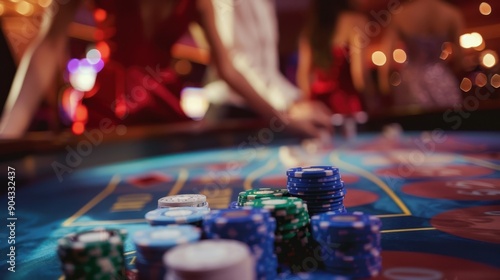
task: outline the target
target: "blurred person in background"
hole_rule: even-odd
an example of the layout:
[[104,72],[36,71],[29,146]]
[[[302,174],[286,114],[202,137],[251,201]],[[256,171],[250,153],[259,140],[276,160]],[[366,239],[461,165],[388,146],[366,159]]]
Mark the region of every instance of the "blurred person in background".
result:
[[[168,1],[154,0],[134,1],[96,1],[96,6],[105,10],[113,26],[109,41],[111,51],[108,62],[103,70],[100,89],[86,103],[88,110],[88,126],[98,126],[105,117],[114,122],[133,125],[159,121],[169,122],[187,120],[179,105],[180,88],[175,84],[175,78],[169,70],[171,58],[170,50],[173,45],[186,31],[191,22],[198,21],[205,32],[211,51],[211,58],[217,69],[218,75],[262,118],[269,121],[273,120],[286,124],[289,131],[308,137],[316,137],[324,129],[329,129],[330,123],[329,116],[314,111],[314,107],[304,104],[303,110],[311,113],[298,115],[276,110],[263,98],[264,94],[258,92],[234,66],[230,56],[220,39],[216,27],[214,12],[211,0],[172,0]],[[0,124],[0,138],[19,138],[25,133],[43,94],[55,80],[64,61],[67,47],[67,29],[82,1],[73,0],[64,4],[52,3],[59,6],[47,12],[38,35],[23,57],[13,82]],[[147,95],[139,100],[134,99],[134,90],[146,91]],[[134,105],[127,109],[128,104]],[[311,117],[301,118],[305,115]]]
[[308,99],[319,100],[328,106],[334,113],[346,116],[354,116],[363,109],[360,93],[367,93],[367,101],[373,96],[373,83],[370,78],[367,67],[364,63],[365,51],[367,43],[363,41],[363,31],[367,22],[365,16],[356,11],[357,1],[341,0],[342,1],[312,0],[306,24],[299,41],[299,63],[297,73],[297,83]]
[[[459,10],[452,5],[439,0],[417,0],[404,3],[399,13],[393,15],[392,20],[385,33],[383,41],[383,47],[385,55],[392,58],[397,43],[401,41],[405,47],[407,59],[400,72],[400,82],[396,87],[390,88],[391,63],[387,63],[380,68],[379,83],[382,93],[386,94],[393,91],[393,100],[395,109],[434,109],[451,107],[461,103],[461,93],[458,87],[459,84],[451,69],[461,69],[459,37],[462,33],[463,21]],[[452,53],[451,65],[440,58],[445,43],[451,43]]]
[[[274,1],[262,0],[243,1],[239,0],[214,0],[216,25],[222,42],[227,50],[232,56],[234,67],[243,74],[252,86],[275,110],[289,113],[297,118],[314,120],[319,116],[330,116],[330,112],[322,103],[303,100],[303,96],[299,89],[290,83],[282,74],[279,69],[278,48],[278,26]],[[204,91],[211,103],[205,118],[209,121],[218,121],[227,118],[256,116],[253,109],[247,106],[244,99],[225,81],[220,78],[210,82],[205,86]]]

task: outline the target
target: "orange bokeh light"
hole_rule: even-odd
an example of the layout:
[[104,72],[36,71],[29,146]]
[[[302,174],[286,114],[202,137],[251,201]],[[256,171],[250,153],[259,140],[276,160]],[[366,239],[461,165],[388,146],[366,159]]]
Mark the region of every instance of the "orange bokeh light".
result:
[[107,12],[104,10],[99,8],[94,11],[94,19],[98,22],[102,22],[106,19],[107,15]]
[[77,135],[81,135],[84,131],[85,127],[83,122],[75,122],[74,124],[73,122],[72,128],[72,132]]
[[100,52],[101,56],[101,57],[105,62],[109,57],[110,53],[110,49],[109,45],[105,42],[103,41],[101,41],[97,43],[95,48]]
[[88,113],[87,109],[83,104],[79,104],[76,110],[75,119],[77,122],[81,122],[85,123],[86,122],[88,117]]

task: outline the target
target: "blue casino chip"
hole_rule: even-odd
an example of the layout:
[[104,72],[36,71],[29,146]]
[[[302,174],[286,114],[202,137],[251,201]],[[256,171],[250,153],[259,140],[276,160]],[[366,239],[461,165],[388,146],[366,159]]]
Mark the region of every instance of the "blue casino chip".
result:
[[302,272],[294,274],[295,273],[287,272],[279,275],[277,279],[278,280],[348,280],[352,278],[346,277],[347,276],[338,275],[324,271],[314,271],[312,272]]
[[290,194],[303,200],[307,200],[310,199],[314,200],[329,199],[333,199],[341,197],[345,197],[346,193],[345,189],[342,189],[330,191],[314,191],[312,192],[308,190],[299,190],[294,188],[290,188],[287,190],[291,193]]
[[170,225],[168,226],[164,226],[152,227],[142,230],[137,231],[132,237],[133,242],[137,250],[136,255],[137,257],[149,261],[147,262],[161,261],[163,254],[170,249],[180,244],[196,242],[201,238],[201,231],[196,227],[189,225]]
[[288,169],[286,173],[288,177],[303,178],[314,178],[321,177],[334,176],[339,174],[339,169],[335,167],[331,166],[311,166],[307,167],[302,167],[292,168]]
[[381,223],[380,219],[374,216],[367,215],[363,214],[356,214],[348,213],[340,215],[334,215],[326,213],[326,214],[313,217],[311,223],[314,225],[318,224],[321,230],[326,229],[334,229],[338,231],[345,230],[358,231],[362,231],[364,230],[369,231],[376,232],[380,229]]
[[289,186],[306,187],[306,186],[310,187],[314,187],[321,188],[328,187],[337,186],[343,183],[342,179],[340,178],[337,180],[333,180],[326,182],[313,182],[315,181],[309,182],[301,182],[292,178],[288,178],[288,181],[285,183]]
[[203,223],[203,227],[206,237],[210,239],[228,239],[237,240],[246,243],[256,259],[256,265],[257,279],[275,279],[277,268],[277,260],[274,254],[274,233],[277,227],[276,220],[267,209],[257,208],[243,207],[240,209],[229,209],[215,210],[206,216]]
[[292,188],[301,189],[312,192],[316,191],[335,190],[340,189],[344,187],[344,184],[342,180],[338,180],[340,181],[333,181],[330,183],[319,184],[309,183],[301,183],[287,182],[287,188]]
[[338,212],[339,210],[343,211],[339,213],[344,213],[345,207],[343,204],[339,204],[333,205],[325,204],[317,206],[312,206],[308,204],[308,211],[311,212],[319,211],[326,212]]
[[243,207],[239,205],[238,206],[238,201],[233,201],[229,204],[228,209],[239,209]]
[[209,213],[209,209],[202,207],[175,207],[173,208],[159,208],[148,212],[145,216],[146,220],[153,226],[162,225],[183,224],[192,223],[196,223],[202,221],[205,215]]
[[301,178],[291,177],[287,177],[287,182],[300,183],[309,183],[318,184],[329,183],[341,180],[341,175],[339,174],[337,175],[321,177],[315,177]]
[[136,231],[132,238],[134,243],[137,247],[143,248],[142,247],[150,249],[154,248],[156,249],[165,250],[181,244],[194,242],[200,239],[201,233],[200,229],[190,225],[168,225],[170,226],[158,227],[152,227],[142,230]]
[[377,275],[381,269],[382,263],[381,257],[380,234],[381,222],[379,218],[361,213],[347,213],[341,214],[329,212],[313,216],[311,220],[313,240],[319,245],[323,261],[323,265],[326,270],[347,276],[351,278],[366,278]]

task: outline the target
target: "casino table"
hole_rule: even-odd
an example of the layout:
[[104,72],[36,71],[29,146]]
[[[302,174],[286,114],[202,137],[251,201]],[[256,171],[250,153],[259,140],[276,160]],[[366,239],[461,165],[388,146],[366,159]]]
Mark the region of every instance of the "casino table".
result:
[[[48,159],[45,168],[50,170],[55,161],[69,168],[58,175],[53,172],[37,176],[17,186],[15,197],[15,233],[16,273],[7,272],[6,256],[10,245],[2,238],[2,279],[45,279],[62,279],[60,265],[56,252],[57,240],[68,233],[98,227],[126,229],[130,235],[148,225],[144,218],[146,212],[156,208],[158,198],[168,195],[194,193],[205,194],[212,209],[225,208],[236,199],[240,191],[259,187],[282,188],[286,185],[286,171],[289,167],[313,165],[334,165],[341,170],[346,189],[345,205],[349,211],[359,211],[380,217],[382,224],[383,269],[377,279],[500,279],[500,132],[445,132],[440,130],[406,133],[390,137],[379,133],[363,133],[348,141],[339,136],[333,137],[331,146],[269,137],[261,129],[235,145],[181,152],[141,156],[132,145],[114,145],[114,152],[96,149],[81,159],[79,166],[71,166],[70,148],[58,160]],[[125,246],[127,266],[133,270],[135,249],[129,237]],[[20,177],[30,163],[10,163]],[[150,151],[170,143],[156,140],[146,145]],[[95,161],[90,165],[80,163],[92,157]],[[7,194],[2,194],[2,205],[7,206]],[[121,160],[109,162],[112,153]],[[127,159],[121,158],[119,154],[133,154]]]

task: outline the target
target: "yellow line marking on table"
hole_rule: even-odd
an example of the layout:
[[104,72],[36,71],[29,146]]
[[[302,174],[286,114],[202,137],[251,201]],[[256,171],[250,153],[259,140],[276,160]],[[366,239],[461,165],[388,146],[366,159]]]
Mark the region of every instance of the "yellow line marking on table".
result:
[[267,164],[263,166],[259,169],[257,169],[250,173],[245,180],[243,185],[245,190],[249,190],[252,189],[252,185],[253,181],[267,172],[268,172],[275,168],[278,162],[277,159],[272,159],[267,162]]
[[375,215],[376,217],[383,218],[402,217],[407,217],[412,215],[406,214],[382,214],[380,215]]
[[75,220],[79,218],[104,199],[113,192],[120,181],[121,180],[119,175],[114,175],[111,179],[106,188],[80,209],[74,214],[64,221],[62,225],[64,227],[70,226]]
[[183,187],[189,176],[189,173],[187,169],[184,168],[179,171],[179,174],[176,182],[171,190],[168,194],[168,196],[176,195]]
[[339,156],[336,152],[332,152],[330,159],[332,163],[336,164],[340,167],[342,167],[346,170],[362,176],[371,181],[381,188],[398,206],[402,211],[405,215],[411,215],[411,212],[399,197],[391,190],[389,186],[380,179],[377,176],[370,172],[358,167],[342,161]]
[[474,164],[496,170],[500,170],[500,165],[492,163],[488,161],[467,156],[462,157],[467,161]]
[[400,229],[386,230],[382,230],[379,232],[384,233],[391,233],[406,232],[421,231],[436,230],[436,228],[432,227],[428,227],[426,228],[418,228]]

